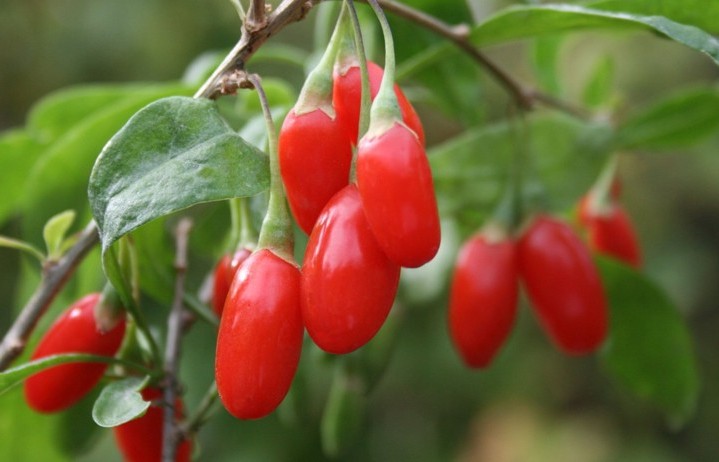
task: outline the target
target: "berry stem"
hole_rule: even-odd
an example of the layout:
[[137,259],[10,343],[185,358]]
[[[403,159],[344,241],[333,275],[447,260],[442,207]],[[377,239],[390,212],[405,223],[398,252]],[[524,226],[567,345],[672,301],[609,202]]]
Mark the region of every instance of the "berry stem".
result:
[[604,209],[610,202],[612,185],[614,181],[616,174],[618,162],[618,155],[612,154],[603,168],[597,180],[591,188],[591,192],[589,196],[589,201],[588,205],[590,210],[598,211]]
[[[357,13],[353,0],[346,0],[350,15],[354,37],[354,46],[360,70],[361,82],[360,115],[359,121],[358,140],[368,131],[370,113],[372,101],[371,97],[366,55],[362,33]],[[354,180],[354,158],[352,164],[352,177]]]
[[376,0],[370,0],[368,1],[375,13],[382,29],[385,47],[385,60],[384,73],[378,93],[372,105],[370,115],[370,125],[367,134],[372,137],[378,136],[385,132],[397,121],[401,121],[402,119],[398,101],[394,91],[395,69],[395,58],[393,38],[389,24],[383,11]]
[[229,201],[230,206],[231,226],[231,231],[230,246],[236,250],[253,247],[256,240],[256,234],[252,224],[252,220],[248,198],[234,198]]
[[261,228],[258,243],[258,249],[267,248],[288,261],[293,262],[294,237],[291,218],[287,204],[279,166],[277,133],[265,92],[257,75],[248,73],[247,78],[253,85],[258,93],[265,121],[268,138],[269,161],[270,167],[270,187],[268,209]]

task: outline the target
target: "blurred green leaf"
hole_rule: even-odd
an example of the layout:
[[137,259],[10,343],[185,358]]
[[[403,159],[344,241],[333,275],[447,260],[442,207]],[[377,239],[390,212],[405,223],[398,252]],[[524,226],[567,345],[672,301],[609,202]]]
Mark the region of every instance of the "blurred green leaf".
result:
[[654,404],[664,411],[677,424],[684,423],[695,411],[699,386],[697,363],[690,332],[674,305],[662,290],[642,275],[625,265],[607,258],[599,258],[598,262],[611,310],[611,324],[609,338],[601,356],[603,362],[609,372],[635,395]]
[[563,4],[557,5],[516,6],[506,8],[475,27],[471,35],[471,41],[480,47],[525,38],[572,31],[592,29],[609,29],[648,30],[657,33],[705,54],[719,65],[719,40],[698,28],[678,23],[661,16],[645,16],[597,10],[574,5]]
[[29,173],[42,150],[42,146],[24,130],[14,130],[5,132],[0,135],[0,197],[4,198],[0,202],[0,225],[14,212],[23,199],[22,194],[23,186]]
[[41,230],[47,220],[61,210],[72,209],[82,213],[80,204],[86,204],[87,192],[87,182],[94,162],[101,149],[115,132],[120,129],[131,115],[150,102],[168,95],[182,94],[188,92],[188,88],[174,83],[151,87],[146,91],[142,91],[117,100],[76,123],[48,146],[29,172],[23,193],[23,209],[29,212],[24,217],[23,226],[26,237],[30,239]]
[[558,58],[564,38],[562,35],[556,36],[538,37],[534,42],[532,50],[532,62],[534,66],[534,70],[541,88],[550,94],[557,96],[561,95],[561,89],[557,67],[557,62]]
[[665,98],[654,103],[628,119],[619,127],[618,142],[621,147],[627,149],[639,149],[658,150],[689,146],[713,134],[719,126],[719,91],[713,88],[696,88],[691,90],[684,89],[669,95]]
[[713,34],[719,33],[719,2],[702,0],[601,0],[588,2],[587,6],[592,8],[610,11],[631,13],[654,16],[663,16],[678,22],[696,26]]
[[67,233],[75,219],[76,215],[74,210],[68,210],[51,217],[45,225],[43,231],[43,236],[46,246],[49,259],[56,259],[60,257],[62,250],[64,240]]
[[45,255],[37,248],[31,244],[20,240],[0,235],[0,247],[10,248],[26,252],[36,258],[42,263],[45,259]]
[[112,382],[103,388],[92,409],[92,415],[93,419],[99,426],[108,428],[117,426],[144,415],[151,403],[144,400],[140,392],[145,386],[149,380],[149,376],[143,377],[130,377],[120,380]]
[[338,457],[350,449],[357,441],[363,431],[366,424],[367,400],[362,379],[356,376],[343,364],[338,363],[320,425],[322,447],[325,454],[333,458]]
[[614,77],[614,62],[611,57],[607,56],[597,62],[584,88],[583,95],[583,101],[586,106],[595,108],[607,105],[611,98],[613,89]]
[[212,101],[180,97],[171,97],[152,103],[134,115],[120,131],[110,140],[98,158],[90,178],[89,197],[101,234],[103,249],[107,249],[118,238],[149,221],[199,203],[253,195],[267,188],[269,181],[267,157],[236,134],[221,118]]

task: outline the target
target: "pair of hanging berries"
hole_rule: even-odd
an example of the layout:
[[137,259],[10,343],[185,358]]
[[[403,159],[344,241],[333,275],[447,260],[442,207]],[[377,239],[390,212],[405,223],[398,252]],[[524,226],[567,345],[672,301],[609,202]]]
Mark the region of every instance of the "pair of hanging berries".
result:
[[[126,325],[124,310],[112,303],[106,303],[107,299],[103,298],[101,293],[92,293],[76,301],[59,316],[42,338],[31,356],[31,361],[58,354],[73,353],[83,353],[111,357],[117,353],[123,341]],[[38,412],[49,413],[62,411],[76,403],[91,391],[101,379],[108,367],[107,363],[98,363],[79,362],[59,365],[48,368],[28,378],[24,385],[25,398],[30,407]]]
[[514,323],[517,309],[518,284],[521,279],[541,325],[560,350],[571,355],[582,355],[596,350],[605,339],[608,325],[607,305],[601,281],[588,250],[568,224],[547,215],[540,214],[534,218],[516,242],[503,229],[491,226],[469,239],[461,249],[454,271],[449,302],[449,322],[451,337],[464,362],[471,367],[487,367],[505,341]]
[[[369,131],[359,140],[354,168],[356,179],[351,177],[353,149],[360,129],[362,83],[360,63],[352,48],[354,43],[345,36],[341,19],[326,53],[319,65],[308,77],[297,104],[289,114],[280,133],[280,165],[291,209],[296,220],[309,237],[302,268],[301,296],[303,321],[310,336],[319,347],[328,352],[338,354],[348,353],[366,344],[382,326],[393,304],[399,281],[400,268],[421,266],[432,258],[438,250],[440,236],[438,214],[430,170],[424,149],[424,132],[419,117],[391,76],[386,77],[381,67],[371,61],[367,62],[370,96],[373,101]],[[339,52],[335,47],[345,45]]]

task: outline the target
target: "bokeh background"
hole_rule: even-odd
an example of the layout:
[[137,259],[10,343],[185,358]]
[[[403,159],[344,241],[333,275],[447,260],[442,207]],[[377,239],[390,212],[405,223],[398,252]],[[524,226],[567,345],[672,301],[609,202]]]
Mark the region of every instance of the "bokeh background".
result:
[[[594,358],[573,359],[561,355],[548,343],[525,304],[508,345],[489,371],[476,373],[463,368],[451,348],[445,327],[447,269],[460,240],[449,224],[441,257],[428,273],[404,279],[402,300],[405,323],[398,335],[398,348],[368,404],[367,423],[363,436],[341,459],[382,461],[575,462],[708,462],[719,460],[719,283],[719,132],[694,145],[674,151],[622,153],[620,167],[624,185],[624,202],[634,219],[645,255],[645,273],[665,289],[686,320],[694,339],[703,383],[695,416],[682,428],[674,428],[661,413],[625,392],[608,378]],[[67,0],[5,0],[0,3],[0,130],[21,126],[32,104],[55,89],[93,82],[146,82],[180,80],[192,62],[205,52],[228,50],[239,36],[240,24],[231,3],[225,0]],[[619,112],[640,106],[681,87],[717,84],[719,68],[696,52],[647,33],[582,32],[570,35],[562,44],[558,68],[567,99],[576,99],[597,60],[607,55],[613,59]],[[237,423],[222,410],[200,431],[201,460],[323,461],[317,427],[331,374],[314,372],[327,360],[312,350],[302,360],[311,390],[304,398],[305,419],[298,423],[282,423],[276,414],[259,422]],[[17,451],[14,460],[39,460],[36,445],[44,446],[42,460],[119,461],[109,430],[90,431],[89,401],[65,416],[40,417],[28,414],[11,422],[0,422],[0,447],[27,445],[26,459]],[[476,82],[458,90],[477,111],[461,121],[445,116],[418,82],[406,82],[427,129],[429,145],[438,144],[471,124],[503,116],[507,96],[479,70]],[[212,371],[212,331],[199,325],[185,340],[183,370],[189,407],[197,403]],[[18,286],[18,254],[0,248],[0,329],[4,332],[28,290]],[[512,2],[481,0],[466,3],[423,0],[411,2],[452,22],[471,15],[477,20]],[[522,42],[490,48],[486,51],[521,81],[533,83],[530,44]],[[271,41],[314,50],[317,12],[313,11],[307,21],[287,27]],[[411,27],[397,19],[396,40],[400,52],[411,49]],[[277,68],[298,89],[304,73],[298,67]],[[3,425],[25,426],[24,439],[10,443]],[[20,217],[3,223],[0,234],[20,235]],[[277,72],[272,66],[258,65],[263,73]],[[427,277],[441,283],[427,287]]]

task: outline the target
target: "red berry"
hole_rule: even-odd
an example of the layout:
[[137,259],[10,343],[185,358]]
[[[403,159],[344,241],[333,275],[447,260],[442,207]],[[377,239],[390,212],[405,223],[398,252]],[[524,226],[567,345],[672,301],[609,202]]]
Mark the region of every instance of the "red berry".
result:
[[297,115],[294,109],[286,116],[279,135],[279,160],[281,173],[291,211],[300,228],[309,235],[322,209],[335,193],[347,185],[352,155],[352,144],[338,117],[330,118],[321,108]]
[[[361,96],[361,72],[358,63],[344,70],[335,68],[333,86],[333,104],[338,118],[345,128],[352,143],[357,143]],[[395,91],[399,104],[403,120],[416,135],[421,145],[424,146],[425,136],[421,120],[399,86],[395,84]],[[367,62],[371,98],[374,99],[378,93],[383,74],[383,68],[371,61]]]
[[[115,355],[122,343],[125,331],[125,324],[124,316],[107,332],[100,331],[95,321],[94,308],[100,299],[100,293],[92,293],[77,301],[60,315],[43,337],[31,357],[32,360],[63,353],[84,353],[111,357]],[[74,404],[87,394],[100,380],[108,366],[104,363],[70,363],[52,367],[35,374],[26,380],[24,388],[26,399],[31,408],[39,412],[47,413],[60,411]]]
[[432,259],[438,250],[440,242],[440,225],[431,171],[424,149],[412,132],[403,125],[396,123],[381,135],[372,137],[364,136],[358,147],[357,170],[358,187],[367,219],[380,246],[390,259],[397,264],[406,267],[418,267]]
[[212,301],[212,305],[213,309],[218,316],[222,315],[223,310],[226,297],[235,274],[240,265],[244,262],[251,253],[250,250],[242,248],[233,255],[227,254],[221,258],[215,268],[214,275]]
[[360,196],[356,186],[351,183],[335,195],[325,208],[311,234],[307,245],[302,271],[302,314],[308,333],[319,347],[328,352],[338,354],[348,353],[364,345],[375,335],[385,321],[394,300],[399,280],[400,267],[390,261],[378,245],[364,215]]
[[536,217],[519,241],[519,270],[530,299],[542,325],[559,348],[569,354],[582,354],[591,352],[600,346],[606,337],[608,324],[607,304],[599,275],[592,261],[589,251],[568,225],[551,217],[541,215]]
[[608,209],[593,213],[589,210],[585,218],[585,225],[588,231],[589,243],[590,248],[598,253],[614,257],[636,268],[641,267],[641,255],[636,234],[627,214],[620,204],[613,204]]
[[215,372],[219,395],[226,409],[237,418],[252,419],[263,417],[273,411],[282,401],[289,389],[298,365],[302,345],[303,333],[300,305],[300,273],[297,267],[267,249],[262,249],[251,254],[237,272],[228,294],[219,328],[215,364]]
[[[113,428],[113,432],[120,451],[127,462],[160,462],[162,458],[164,412],[161,402],[163,395],[161,390],[157,388],[147,388],[141,392],[144,399],[152,402],[146,413],[141,417]],[[180,462],[186,462],[190,460],[191,450],[191,442],[185,439],[178,445],[175,461]],[[181,399],[177,398],[175,405],[175,416],[181,418],[183,411],[183,405]]]
[[469,239],[460,250],[452,281],[449,306],[449,324],[451,337],[464,362],[471,367],[480,368],[488,366],[507,338],[514,324],[517,308],[518,284],[518,271],[515,246],[513,241],[504,237],[497,239],[486,234],[478,234]]

